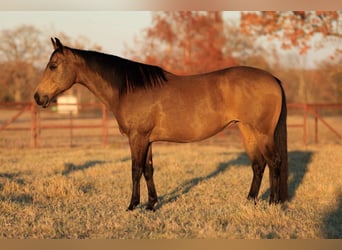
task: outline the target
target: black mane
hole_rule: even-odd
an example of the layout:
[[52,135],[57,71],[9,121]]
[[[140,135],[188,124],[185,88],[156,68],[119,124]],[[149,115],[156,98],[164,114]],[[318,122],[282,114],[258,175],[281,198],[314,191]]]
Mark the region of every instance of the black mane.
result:
[[119,90],[120,95],[130,92],[133,92],[138,89],[145,88],[153,88],[159,86],[161,86],[167,82],[167,78],[163,69],[157,66],[145,64],[133,61],[116,56],[93,51],[89,51],[74,49],[72,49],[73,53],[80,56],[84,58],[88,66],[98,72],[104,77],[112,84],[118,84]]

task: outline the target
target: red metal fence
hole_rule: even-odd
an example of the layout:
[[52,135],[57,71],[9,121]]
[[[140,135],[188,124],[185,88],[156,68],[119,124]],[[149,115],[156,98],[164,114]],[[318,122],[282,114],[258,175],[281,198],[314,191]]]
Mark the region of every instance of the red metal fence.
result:
[[[332,111],[332,110],[336,112],[341,114],[342,108],[342,104],[298,104],[292,103],[287,105],[289,111],[294,110],[302,111],[303,118],[303,122],[298,124],[294,124],[288,123],[288,127],[301,127],[303,130],[303,144],[306,145],[308,138],[307,134],[308,126],[308,116],[310,115],[314,117],[314,142],[318,144],[318,123],[319,121],[338,138],[340,143],[342,143],[342,132],[337,130],[336,127],[338,127],[342,124],[331,124],[324,119],[320,112],[324,111],[325,112]],[[339,121],[336,122],[339,123]]]
[[[74,136],[74,131],[81,129],[95,129],[101,131],[102,143],[104,145],[108,144],[109,133],[108,132],[109,128],[116,125],[109,125],[109,121],[114,119],[109,115],[105,105],[98,103],[77,104],[79,109],[83,109],[86,114],[91,108],[96,114],[96,122],[83,121],[82,123],[77,123],[77,117],[72,114],[62,116],[58,115],[50,109],[50,112],[44,111],[40,112],[41,108],[37,107],[35,103],[21,103],[0,103],[0,114],[4,111],[13,111],[8,115],[0,115],[0,139],[5,130],[14,132],[19,131],[23,131],[30,132],[30,147],[40,147],[39,143],[42,131],[53,130],[64,130],[64,134],[69,132],[70,145],[72,145],[72,140]],[[334,135],[338,142],[342,143],[341,121],[327,121],[325,113],[333,113],[339,117],[342,112],[342,104],[288,104],[288,112],[296,114],[300,118],[293,121],[288,120],[288,128],[297,128],[301,130],[302,142],[305,146],[308,142],[308,130],[310,126],[308,121],[313,119],[314,143],[319,143],[319,128],[318,124],[321,123],[330,133]],[[13,124],[21,117],[25,115],[26,113],[26,120],[19,125],[13,126]],[[50,119],[51,123],[45,123]],[[49,113],[51,117],[49,119]]]
[[[77,117],[71,113],[67,115],[61,115],[55,114],[63,121],[59,122],[56,122],[56,116],[54,116],[55,120],[45,116],[43,118],[41,114],[45,113],[49,114],[56,113],[51,111],[57,105],[52,105],[50,111],[40,112],[40,108],[34,103],[20,102],[22,103],[0,103],[0,113],[4,110],[8,111],[12,111],[9,118],[1,122],[0,118],[0,139],[2,131],[11,131],[15,132],[20,131],[30,131],[30,146],[35,148],[39,146],[38,144],[41,131],[48,130],[64,130],[69,132],[70,141],[72,141],[73,136],[73,131],[76,129],[95,129],[102,130],[102,144],[105,145],[108,143],[108,113],[105,105],[98,103],[91,103],[77,104],[80,109],[87,109],[91,108],[97,111],[96,114],[101,113],[101,117],[97,123],[88,123],[76,124],[75,121]],[[10,125],[15,123],[19,118],[25,115],[29,114],[29,117],[26,117],[26,122],[20,122],[24,125],[10,126]],[[6,119],[6,116],[0,116],[1,118]],[[53,122],[46,123],[49,119]],[[62,104],[66,106],[71,104]]]

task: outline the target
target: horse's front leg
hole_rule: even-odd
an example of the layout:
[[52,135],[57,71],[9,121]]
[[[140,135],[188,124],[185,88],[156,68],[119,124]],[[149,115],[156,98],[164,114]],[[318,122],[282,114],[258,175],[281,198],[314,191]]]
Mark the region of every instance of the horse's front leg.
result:
[[153,178],[153,174],[154,170],[153,169],[152,150],[152,144],[150,143],[148,147],[145,165],[143,171],[144,176],[146,181],[148,192],[148,203],[146,209],[149,210],[154,210],[154,206],[157,202],[157,195]]
[[146,160],[148,145],[148,139],[143,136],[139,135],[134,135],[129,137],[129,141],[130,145],[132,162],[132,183],[133,181],[132,189],[132,193],[130,205],[129,204],[128,210],[133,210],[140,202],[140,181],[143,171],[143,170]]

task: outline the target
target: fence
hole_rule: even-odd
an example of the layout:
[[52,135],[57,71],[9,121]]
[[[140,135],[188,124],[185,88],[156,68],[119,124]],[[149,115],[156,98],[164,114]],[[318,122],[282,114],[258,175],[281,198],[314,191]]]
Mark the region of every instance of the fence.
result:
[[[82,130],[88,130],[83,135],[79,135],[89,142],[89,131],[94,130],[101,131],[101,139],[96,142],[101,141],[101,144],[105,145],[109,143],[109,137],[115,138],[114,140],[122,140],[118,132],[114,132],[114,136],[109,134],[109,128],[113,131],[118,131],[114,118],[107,110],[104,104],[96,103],[89,103],[77,104],[79,110],[83,110],[83,119],[81,115],[73,115],[71,112],[67,115],[61,115],[54,112],[56,106],[53,106],[48,110],[43,111],[33,103],[0,103],[0,114],[6,113],[0,116],[0,140],[5,132],[11,132],[16,134],[19,131],[29,132],[30,138],[30,146],[34,148],[42,146],[42,140],[40,140],[44,131],[50,131],[63,130],[63,136],[69,137],[69,146],[73,146],[73,140],[76,135],[75,131]],[[342,143],[341,126],[340,115],[337,120],[328,120],[326,115],[322,115],[322,113],[332,112],[341,114],[342,108],[342,104],[288,104],[288,113],[292,114],[288,119],[288,129],[295,128],[300,130],[301,140],[304,145],[308,144],[308,131],[313,129],[310,127],[313,118],[313,127],[314,143],[319,143],[319,121],[325,129],[337,139],[338,143]],[[60,136],[55,132],[51,132],[49,140],[53,141]],[[92,116],[88,116],[86,120],[84,117],[91,112]],[[220,136],[228,134],[226,132],[222,132]],[[296,115],[297,119],[291,119]],[[21,118],[21,122],[18,122],[19,118]],[[3,142],[4,146],[6,146],[6,142]],[[63,104],[67,106],[72,104]]]
[[313,116],[314,120],[314,142],[317,143],[319,142],[318,135],[318,122],[320,121],[331,133],[335,134],[338,139],[339,143],[342,143],[342,133],[335,128],[341,129],[339,126],[341,121],[335,121],[334,126],[327,122],[320,113],[320,111],[325,111],[325,112],[333,110],[336,111],[342,111],[342,104],[296,104],[287,104],[288,109],[289,111],[293,110],[302,111],[303,118],[302,123],[298,123],[294,124],[292,123],[288,123],[288,127],[298,127],[303,129],[303,134],[302,136],[303,144],[306,145],[308,140],[308,117],[309,115]]
[[[64,130],[64,134],[68,134],[70,144],[71,146],[74,135],[74,131],[78,129],[96,129],[102,131],[102,144],[106,145],[108,142],[108,130],[109,124],[108,113],[105,105],[98,103],[91,103],[77,104],[78,109],[92,110],[92,116],[96,122],[90,122],[89,121],[79,123],[75,122],[82,117],[71,112],[65,115],[58,114],[56,111],[56,105],[53,105],[47,110],[42,111],[35,103],[22,103],[0,103],[0,113],[4,110],[7,111],[7,118],[5,114],[0,116],[0,119],[8,119],[0,122],[0,139],[1,137],[1,133],[8,131],[17,133],[19,131],[30,132],[30,146],[35,148],[39,146],[39,139],[43,131],[60,130]],[[100,112],[101,118],[97,119]],[[75,105],[73,104],[62,104],[65,105]],[[21,118],[21,121],[17,121]]]

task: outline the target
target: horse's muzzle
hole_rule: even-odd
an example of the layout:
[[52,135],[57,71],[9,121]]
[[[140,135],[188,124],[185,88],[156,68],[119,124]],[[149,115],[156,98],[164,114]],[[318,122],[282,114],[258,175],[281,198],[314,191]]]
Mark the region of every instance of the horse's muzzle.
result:
[[34,100],[35,98],[36,103],[44,108],[48,107],[48,106],[50,102],[50,98],[46,95],[45,95],[41,97],[40,96],[37,91],[34,95]]

